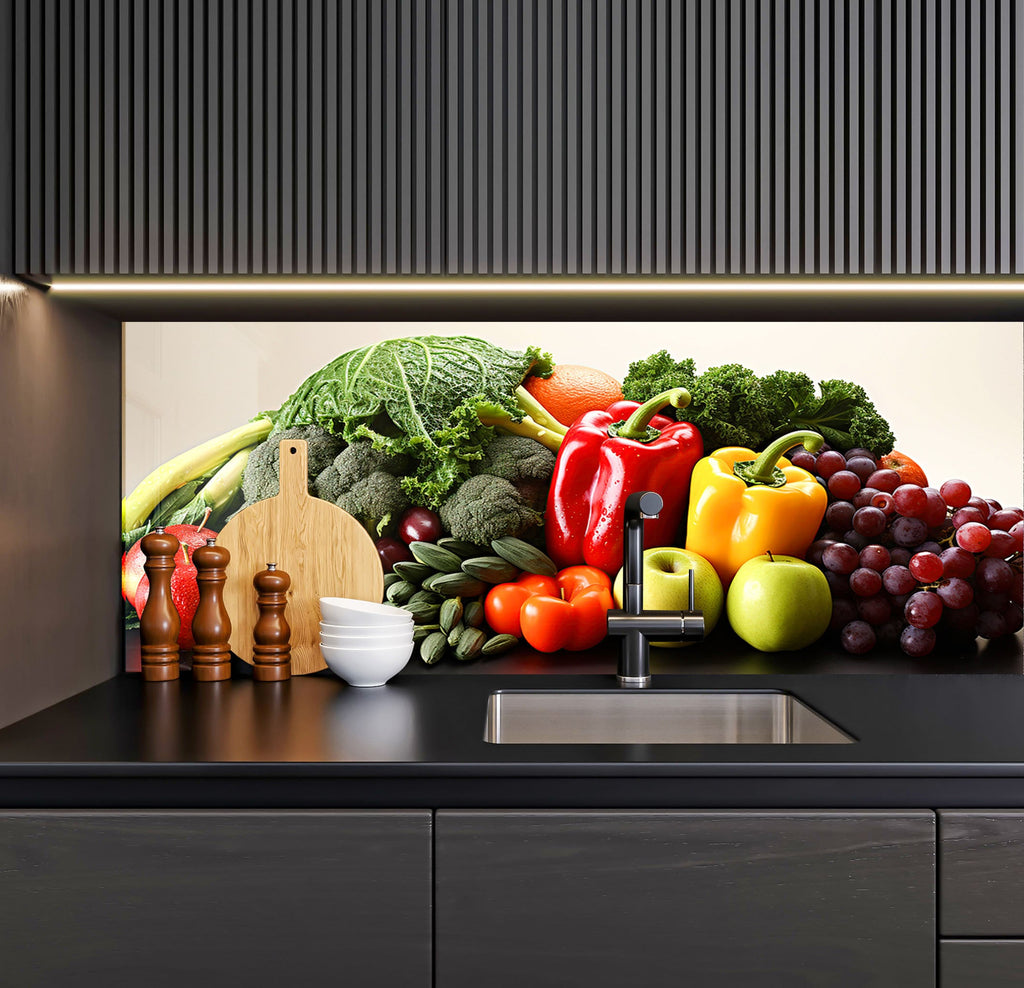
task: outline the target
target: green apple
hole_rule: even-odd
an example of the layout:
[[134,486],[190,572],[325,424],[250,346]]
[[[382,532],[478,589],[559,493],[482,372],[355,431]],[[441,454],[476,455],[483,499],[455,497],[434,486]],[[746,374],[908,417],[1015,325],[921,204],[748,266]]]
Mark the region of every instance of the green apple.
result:
[[[721,581],[711,563],[704,557],[693,551],[672,547],[658,547],[645,550],[643,556],[643,606],[645,610],[659,610],[682,611],[688,608],[689,586],[689,569],[694,570],[694,607],[703,612],[706,636],[713,630],[722,613],[725,598]],[[614,582],[613,593],[618,606],[622,606],[623,573],[621,569]],[[671,642],[651,642],[656,645],[676,647],[693,643]]]
[[827,629],[831,620],[832,604],[829,586],[824,574],[815,566],[799,558],[768,553],[754,557],[743,564],[735,574],[727,595],[726,610],[729,623],[740,638],[760,651],[769,652],[801,649],[816,641]]

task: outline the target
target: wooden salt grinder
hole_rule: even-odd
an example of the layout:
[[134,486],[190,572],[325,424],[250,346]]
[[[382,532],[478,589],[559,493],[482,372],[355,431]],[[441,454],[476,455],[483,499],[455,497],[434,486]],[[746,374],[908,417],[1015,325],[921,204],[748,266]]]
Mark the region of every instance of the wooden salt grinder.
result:
[[194,641],[192,670],[195,680],[207,682],[230,679],[231,673],[229,640],[231,632],[231,625],[222,596],[230,554],[226,548],[216,546],[216,539],[208,538],[204,546],[196,548],[192,558],[196,567],[199,592],[199,603],[192,622],[192,629]]
[[279,681],[289,679],[291,674],[290,645],[290,627],[284,615],[291,580],[289,574],[276,569],[276,563],[267,563],[267,569],[257,574],[252,581],[257,593],[257,605],[260,615],[254,628],[253,675],[256,681]]
[[140,620],[141,654],[141,669],[144,681],[166,681],[179,679],[179,654],[178,637],[180,629],[180,618],[172,598],[171,581],[175,567],[174,558],[181,544],[175,536],[165,532],[164,527],[158,527],[141,539],[141,549],[145,557],[144,569],[149,581],[149,595]]

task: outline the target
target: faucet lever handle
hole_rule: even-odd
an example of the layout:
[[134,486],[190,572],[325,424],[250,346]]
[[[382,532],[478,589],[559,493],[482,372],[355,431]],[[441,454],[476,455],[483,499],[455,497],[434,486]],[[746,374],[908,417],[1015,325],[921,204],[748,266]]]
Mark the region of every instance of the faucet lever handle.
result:
[[694,575],[694,571],[692,567],[689,569],[688,580],[688,611],[692,613],[695,609]]

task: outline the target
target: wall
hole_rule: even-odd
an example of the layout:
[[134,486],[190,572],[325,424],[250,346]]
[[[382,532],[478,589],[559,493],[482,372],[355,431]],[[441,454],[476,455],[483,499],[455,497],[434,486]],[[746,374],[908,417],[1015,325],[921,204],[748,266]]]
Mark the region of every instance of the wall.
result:
[[115,592],[119,571],[120,333],[117,321],[49,299],[36,289],[17,288],[0,278],[0,480],[0,622],[4,643],[0,653],[0,727],[115,675],[121,667],[120,602]]

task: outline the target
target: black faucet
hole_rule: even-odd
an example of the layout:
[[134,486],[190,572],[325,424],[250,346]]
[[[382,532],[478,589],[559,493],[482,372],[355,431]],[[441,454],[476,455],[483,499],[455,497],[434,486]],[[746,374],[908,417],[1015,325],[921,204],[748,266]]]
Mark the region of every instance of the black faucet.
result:
[[621,637],[622,641],[618,671],[618,681],[622,687],[643,688],[650,685],[649,644],[651,639],[662,641],[697,641],[703,639],[705,631],[703,613],[694,609],[694,575],[692,567],[689,572],[689,598],[687,611],[643,611],[643,524],[645,519],[657,517],[664,504],[661,496],[651,490],[628,495],[624,511],[623,609],[609,611],[607,615],[607,633]]

